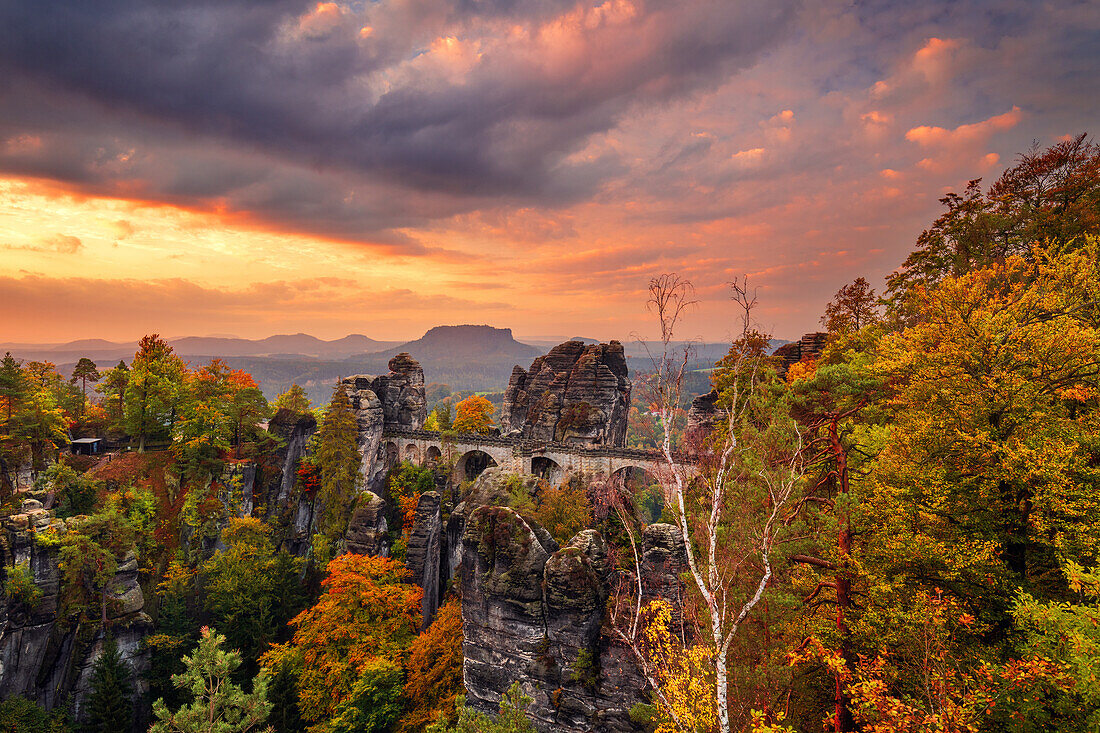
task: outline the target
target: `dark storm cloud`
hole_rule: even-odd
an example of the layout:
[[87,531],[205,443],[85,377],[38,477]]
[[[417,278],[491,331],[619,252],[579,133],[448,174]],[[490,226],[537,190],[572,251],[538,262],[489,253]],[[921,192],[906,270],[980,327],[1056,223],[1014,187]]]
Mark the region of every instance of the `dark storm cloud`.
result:
[[[298,164],[343,170],[415,190],[466,197],[505,195],[580,199],[616,167],[614,160],[565,161],[590,133],[609,129],[629,105],[687,93],[735,67],[753,62],[784,30],[791,17],[789,2],[652,2],[619,8],[621,18],[608,20],[615,2],[577,18],[553,15],[573,4],[459,0],[454,4],[426,2],[377,3],[356,10],[299,1],[151,3],[141,0],[4,5],[0,16],[0,73],[67,94],[79,94],[107,109],[48,104],[76,133],[99,115],[113,128],[97,142],[127,146],[157,123],[212,137],[217,143],[252,146]],[[480,57],[458,73],[416,66],[417,58],[445,33],[479,47]],[[219,196],[253,171],[189,178],[185,193]],[[56,161],[39,161],[44,174],[86,181],[90,173],[77,156],[67,177]],[[553,59],[555,38],[536,38],[545,20],[560,26],[563,59]],[[0,102],[4,116],[26,101],[7,93]],[[179,176],[172,182],[147,181],[172,195],[186,182]],[[509,38],[520,23],[530,37]]]

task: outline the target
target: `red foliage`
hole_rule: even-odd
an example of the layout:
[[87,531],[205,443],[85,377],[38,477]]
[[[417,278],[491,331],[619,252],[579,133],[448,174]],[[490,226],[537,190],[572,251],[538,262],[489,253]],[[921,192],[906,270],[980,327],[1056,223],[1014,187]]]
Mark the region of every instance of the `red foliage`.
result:
[[312,495],[320,488],[321,480],[320,472],[318,467],[314,462],[309,459],[302,459],[297,470],[296,474],[302,490],[306,495]]

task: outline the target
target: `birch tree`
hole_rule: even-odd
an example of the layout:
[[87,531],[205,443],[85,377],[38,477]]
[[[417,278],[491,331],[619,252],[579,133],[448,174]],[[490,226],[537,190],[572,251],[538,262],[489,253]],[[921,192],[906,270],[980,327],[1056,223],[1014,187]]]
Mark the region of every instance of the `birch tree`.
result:
[[[673,339],[684,314],[695,305],[692,283],[672,273],[651,280],[649,306],[657,317],[662,340],[651,349],[656,404],[652,406],[664,428],[660,451],[664,462],[659,478],[665,494],[666,512],[671,514],[683,544],[689,579],[688,590],[701,606],[694,627],[680,636],[681,654],[690,664],[670,665],[667,658],[676,645],[654,643],[653,623],[662,624],[668,615],[664,602],[644,604],[641,579],[634,580],[629,601],[616,603],[613,621],[618,638],[630,649],[647,679],[665,721],[661,730],[693,733],[700,727],[727,733],[731,730],[728,659],[733,642],[764,596],[774,572],[773,560],[776,544],[785,528],[785,511],[802,482],[802,435],[790,415],[787,399],[768,366],[767,338],[753,328],[752,312],[757,300],[743,279],[732,283],[733,297],[740,310],[740,333],[716,371],[717,413],[710,434],[689,442],[688,453],[674,454],[668,428],[680,400],[691,357],[690,346],[677,345]],[[708,679],[709,712],[698,713],[698,701],[678,698],[697,697],[699,684],[672,684],[669,669]],[[628,527],[632,549],[637,545]],[[636,578],[640,571],[635,549]]]

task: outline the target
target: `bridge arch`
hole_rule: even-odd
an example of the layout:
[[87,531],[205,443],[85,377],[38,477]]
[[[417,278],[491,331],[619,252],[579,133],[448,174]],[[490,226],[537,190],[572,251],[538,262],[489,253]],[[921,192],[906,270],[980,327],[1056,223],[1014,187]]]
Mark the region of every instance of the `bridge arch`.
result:
[[621,481],[627,493],[634,497],[639,513],[646,524],[652,524],[660,521],[664,508],[664,495],[659,477],[645,465],[635,465],[631,464],[619,468],[612,473],[611,479]]
[[565,477],[565,470],[558,462],[551,458],[546,456],[535,456],[531,458],[530,473],[543,479],[552,485],[560,484]]
[[400,450],[397,443],[393,441],[387,441],[380,446],[380,452],[385,470],[389,471],[400,462]]
[[463,454],[456,463],[454,473],[455,478],[459,481],[468,480],[472,481],[488,468],[497,466],[498,462],[489,454],[479,449],[472,449]]
[[430,463],[438,463],[442,458],[442,451],[438,446],[430,445],[426,448],[425,457],[426,461]]
[[414,443],[408,443],[405,448],[403,459],[413,464],[419,466],[421,462],[421,453],[419,447]]

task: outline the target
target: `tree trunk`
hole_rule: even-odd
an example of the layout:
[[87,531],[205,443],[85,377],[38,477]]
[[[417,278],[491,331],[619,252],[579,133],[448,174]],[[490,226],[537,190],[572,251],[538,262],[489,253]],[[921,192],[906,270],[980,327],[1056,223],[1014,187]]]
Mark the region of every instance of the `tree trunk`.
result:
[[[840,639],[840,654],[850,669],[856,659],[851,647],[850,630],[847,623],[847,612],[851,605],[851,581],[847,574],[848,561],[851,551],[852,534],[849,516],[838,517],[840,527],[837,543],[837,571],[834,576],[837,606],[836,625]],[[835,413],[830,415],[829,430],[829,441],[834,457],[838,482],[838,496],[846,495],[850,490],[849,471],[846,450],[839,436],[839,416]],[[834,701],[834,730],[838,733],[854,730],[854,721],[848,705],[848,699],[844,692],[841,678],[838,673],[835,680]]]

